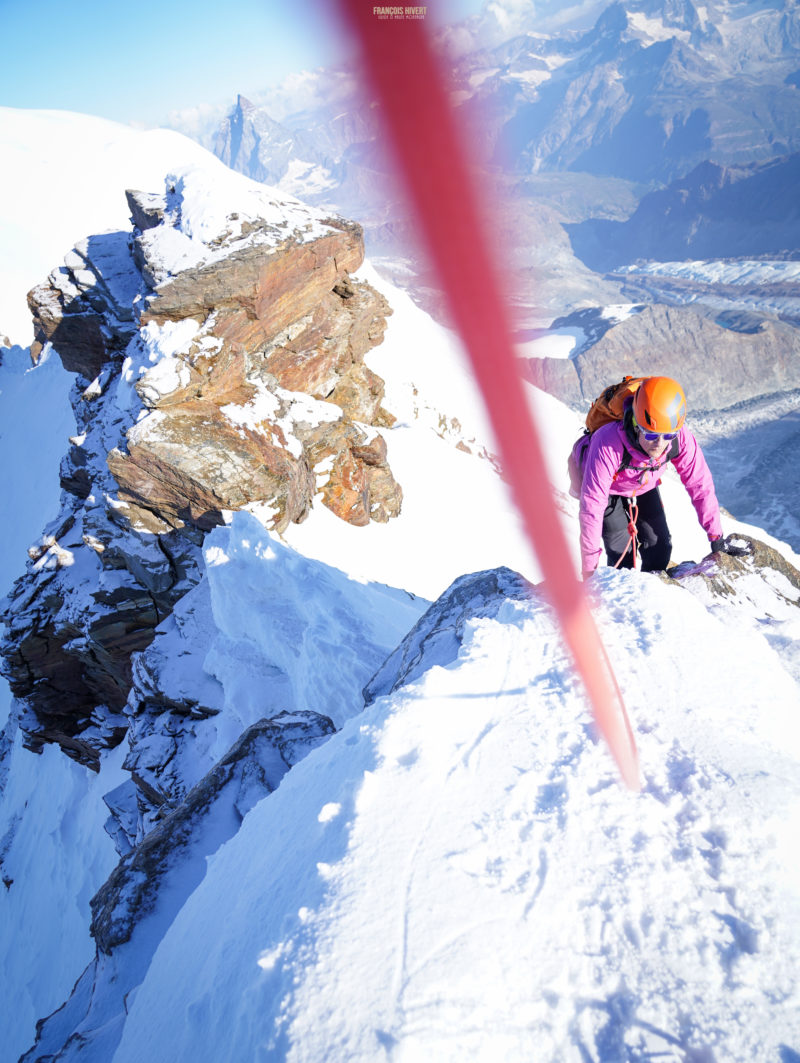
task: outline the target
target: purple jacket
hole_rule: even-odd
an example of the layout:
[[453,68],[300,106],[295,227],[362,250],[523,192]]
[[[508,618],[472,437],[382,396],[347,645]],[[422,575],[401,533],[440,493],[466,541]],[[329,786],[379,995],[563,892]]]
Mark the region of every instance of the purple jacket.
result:
[[[603,517],[610,495],[635,496],[653,489],[661,482],[661,473],[668,463],[669,449],[655,462],[637,448],[633,447],[627,438],[623,422],[617,421],[603,426],[592,434],[585,462],[580,498],[580,544],[583,573],[592,572],[597,566],[601,557]],[[678,434],[678,454],[673,460],[673,464],[694,505],[700,523],[711,541],[723,536],[719,507],[715,493],[712,476],[697,440],[685,424]],[[629,467],[618,472],[626,450],[633,456]]]

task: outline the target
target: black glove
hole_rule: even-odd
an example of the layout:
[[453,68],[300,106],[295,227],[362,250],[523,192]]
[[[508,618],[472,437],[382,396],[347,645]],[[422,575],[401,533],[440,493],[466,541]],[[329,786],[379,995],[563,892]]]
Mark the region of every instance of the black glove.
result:
[[738,545],[731,541],[731,537],[722,537],[712,541],[710,545],[712,554],[719,553],[725,553],[731,556],[742,557],[747,556],[753,551],[749,544]]

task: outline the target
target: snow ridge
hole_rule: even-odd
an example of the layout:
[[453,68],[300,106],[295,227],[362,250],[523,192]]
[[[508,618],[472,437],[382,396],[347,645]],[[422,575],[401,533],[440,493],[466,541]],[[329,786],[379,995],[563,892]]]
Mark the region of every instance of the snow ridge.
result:
[[[495,617],[467,621],[457,661],[430,669],[369,709],[291,771],[277,792],[250,812],[237,835],[224,847],[162,941],[130,1011],[114,1063],[129,1063],[157,1051],[177,1060],[204,1058],[214,1037],[219,1058],[374,1060],[380,1059],[571,1060],[647,1057],[739,1061],[769,1057],[800,1043],[797,996],[800,943],[793,835],[800,815],[798,689],[767,642],[721,624],[697,601],[652,577],[607,571],[596,582],[598,615],[634,718],[646,785],[637,798],[618,787],[605,749],[594,740],[549,612],[538,599],[505,602]],[[225,911],[225,936],[210,943],[197,932]],[[772,676],[770,705],[762,700],[762,675]]]

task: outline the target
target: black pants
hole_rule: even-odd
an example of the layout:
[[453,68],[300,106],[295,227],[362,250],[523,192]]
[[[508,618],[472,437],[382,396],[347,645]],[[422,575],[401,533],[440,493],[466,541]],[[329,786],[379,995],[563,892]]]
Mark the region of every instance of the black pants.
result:
[[[643,571],[656,571],[665,570],[671,556],[672,542],[660,493],[657,487],[643,493],[635,500],[638,504],[638,517],[637,521],[639,548]],[[628,508],[630,500],[622,496],[612,494],[604,514],[603,527],[603,540],[609,565],[614,566],[622,555],[629,541],[628,528]],[[620,568],[631,568],[633,564],[633,552],[629,548],[620,564]]]

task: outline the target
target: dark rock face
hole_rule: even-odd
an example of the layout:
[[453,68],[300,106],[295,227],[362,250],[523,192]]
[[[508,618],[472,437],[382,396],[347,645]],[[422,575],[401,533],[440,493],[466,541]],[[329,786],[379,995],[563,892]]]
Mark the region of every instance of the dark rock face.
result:
[[156,193],[150,193],[134,190],[126,190],[126,198],[131,214],[131,218],[134,228],[142,232],[162,224],[165,217],[165,201],[163,195]]
[[[174,604],[199,577],[199,544],[183,533],[165,531],[163,535],[137,535],[100,511],[83,514],[76,509],[51,526],[33,550],[28,574],[19,580],[10,595],[6,615],[7,631],[3,646],[3,670],[15,697],[26,707],[19,720],[29,749],[40,751],[45,742],[57,742],[69,755],[97,769],[102,750],[120,743],[128,727],[122,712],[131,686],[131,656],[149,645],[157,625],[171,610]],[[82,575],[76,579],[74,566],[79,566]]]

